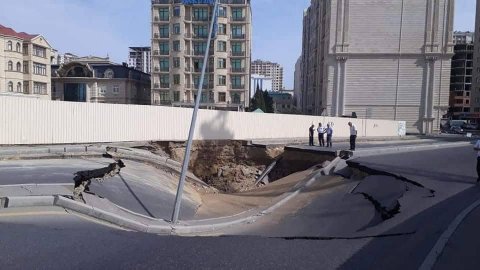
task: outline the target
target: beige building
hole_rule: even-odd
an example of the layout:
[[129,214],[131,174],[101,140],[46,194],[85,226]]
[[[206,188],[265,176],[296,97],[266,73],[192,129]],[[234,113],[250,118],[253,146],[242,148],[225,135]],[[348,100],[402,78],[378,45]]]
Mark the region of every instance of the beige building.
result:
[[[152,0],[152,103],[156,105],[193,106],[198,89],[213,8],[212,4],[185,4],[181,1],[175,0]],[[251,54],[251,19],[250,0],[220,0],[215,36],[211,44],[210,52],[201,100],[202,107],[223,110],[242,110],[249,106],[250,70]]]
[[0,65],[0,95],[8,95],[35,98],[51,99],[51,62],[52,48],[42,35],[31,35],[23,32],[19,33],[10,28],[0,25],[0,48]]
[[280,64],[267,61],[258,60],[253,61],[251,65],[251,73],[261,75],[272,79],[272,91],[279,91],[283,90],[283,68]]
[[350,115],[354,112],[360,117],[406,121],[408,133],[430,133],[440,129],[440,120],[448,112],[448,107],[451,61],[453,54],[453,44],[454,0],[411,0],[407,1],[349,0],[328,1],[320,0],[312,0],[309,8],[305,11],[303,37],[302,108],[304,113],[316,115],[339,116]]

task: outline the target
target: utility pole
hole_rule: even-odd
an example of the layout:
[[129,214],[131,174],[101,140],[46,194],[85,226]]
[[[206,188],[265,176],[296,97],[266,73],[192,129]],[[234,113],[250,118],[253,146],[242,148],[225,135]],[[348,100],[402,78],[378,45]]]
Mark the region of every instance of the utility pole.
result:
[[203,88],[204,79],[206,71],[206,68],[209,62],[208,59],[213,32],[215,24],[217,18],[218,0],[214,0],[214,4],[213,13],[209,33],[206,50],[204,58],[200,80],[200,84],[198,88],[197,97],[195,101],[195,107],[194,109],[190,127],[189,135],[186,148],[185,155],[182,167],[180,179],[177,191],[173,213],[171,223],[174,224],[178,223],[180,209],[183,196],[184,187],[190,159],[191,149],[192,144],[194,135],[197,116],[200,105],[201,96]]

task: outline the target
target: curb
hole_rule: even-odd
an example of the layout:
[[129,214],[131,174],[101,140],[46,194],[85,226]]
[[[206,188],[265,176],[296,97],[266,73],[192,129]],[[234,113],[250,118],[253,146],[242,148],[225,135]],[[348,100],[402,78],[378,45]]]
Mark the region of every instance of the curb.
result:
[[403,147],[397,146],[388,148],[384,148],[364,150],[355,151],[353,157],[363,157],[382,154],[389,154],[409,152],[420,151],[433,150],[441,148],[451,148],[463,146],[467,146],[471,145],[471,142],[455,142],[453,143],[440,143],[427,145],[407,146]]
[[15,197],[11,196],[13,197],[6,197],[2,200],[2,204],[3,208],[11,208],[30,207],[51,206],[55,205],[54,204],[54,196],[19,196]]

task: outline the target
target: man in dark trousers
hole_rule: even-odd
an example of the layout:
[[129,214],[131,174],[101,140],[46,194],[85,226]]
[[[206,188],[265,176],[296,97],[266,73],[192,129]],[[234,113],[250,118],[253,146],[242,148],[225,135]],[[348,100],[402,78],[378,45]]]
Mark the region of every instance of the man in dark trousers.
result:
[[333,129],[331,125],[329,124],[327,124],[326,132],[327,136],[327,147],[332,147],[333,130]]
[[313,123],[309,129],[309,146],[314,146],[314,139],[315,125],[314,127]]
[[351,151],[355,151],[356,146],[357,130],[356,126],[350,122],[349,121],[348,125],[350,128],[350,149]]
[[325,130],[326,130],[322,125],[322,123],[319,123],[319,125],[317,129],[318,134],[319,142],[320,147],[324,147],[325,146],[325,142],[324,138]]

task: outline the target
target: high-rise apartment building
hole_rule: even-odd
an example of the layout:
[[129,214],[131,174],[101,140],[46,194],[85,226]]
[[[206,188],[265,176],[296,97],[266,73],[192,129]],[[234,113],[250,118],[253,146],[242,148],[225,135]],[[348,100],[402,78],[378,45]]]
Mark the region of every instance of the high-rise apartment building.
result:
[[300,56],[297,61],[295,65],[294,80],[294,100],[295,106],[298,111],[302,111],[302,83],[302,68],[303,66],[302,57]]
[[[193,106],[200,83],[200,79],[207,43],[209,29],[214,7],[214,0],[152,0],[152,103],[156,105]],[[250,0],[220,0],[218,16],[215,22],[215,32],[211,43],[206,70],[207,71],[200,100],[203,108],[227,110],[242,110],[249,106],[251,47],[251,17]]]
[[10,95],[14,96],[47,99],[51,99],[51,62],[52,48],[43,36],[39,35],[32,35],[23,32],[19,33],[10,28],[0,25],[0,95]]
[[251,73],[261,75],[272,79],[273,83],[272,90],[274,91],[278,91],[283,90],[283,67],[277,63],[275,63],[268,61],[256,60],[251,63]]
[[59,54],[58,51],[54,51],[51,64],[54,65],[58,65],[67,64],[79,58],[77,55],[70,53]]
[[151,72],[151,47],[130,47],[129,50],[128,66],[131,67],[135,68],[137,70],[150,74]]
[[440,128],[440,120],[448,112],[449,87],[451,64],[453,53],[453,34],[454,0],[406,0],[392,1],[362,0],[340,0],[334,1],[312,0],[311,5],[304,13],[303,41],[302,108],[305,114],[337,116],[350,115],[354,112],[360,117],[407,121],[407,131],[415,133],[430,133]]
[[[480,123],[480,50],[477,48],[480,48],[480,38],[474,38],[474,47],[477,50],[474,50],[473,63],[473,73],[472,84],[471,99],[470,97],[471,103],[471,110],[473,110],[471,116],[476,123]],[[480,0],[476,0],[476,13],[475,32],[480,34]]]
[[454,55],[452,59],[452,63],[450,87],[449,117],[458,120],[474,120],[474,115],[472,115],[471,104],[471,96],[473,72],[473,59],[474,51],[473,38],[474,36],[472,32],[454,32],[454,39],[455,43],[454,50]]

